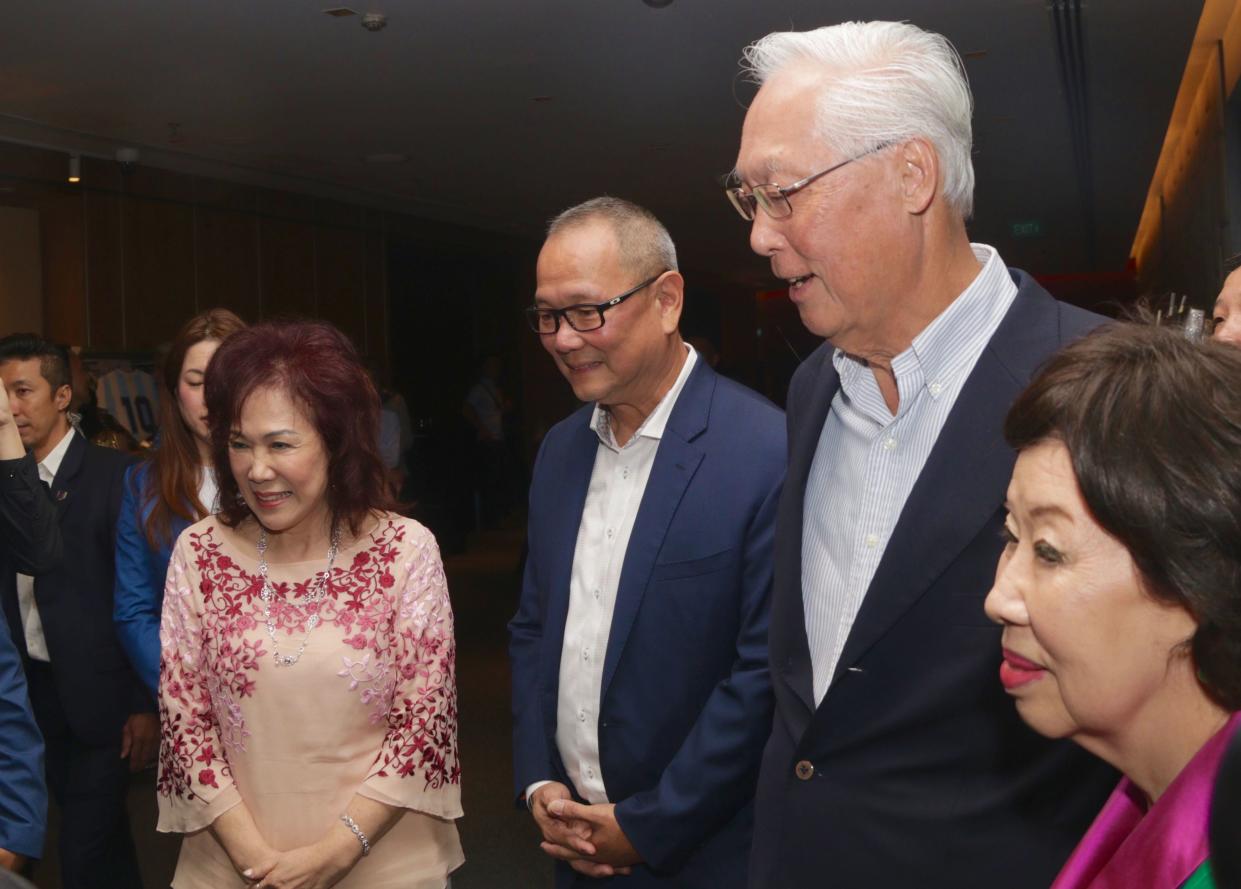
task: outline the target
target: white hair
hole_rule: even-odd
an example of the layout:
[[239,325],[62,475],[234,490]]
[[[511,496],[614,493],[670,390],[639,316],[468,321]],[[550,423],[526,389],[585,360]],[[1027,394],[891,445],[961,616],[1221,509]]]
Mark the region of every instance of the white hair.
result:
[[943,36],[903,22],[845,22],[805,32],[774,32],[745,48],[742,65],[759,85],[786,68],[807,67],[821,71],[827,82],[820,96],[816,117],[820,138],[842,157],[854,157],[885,144],[921,137],[932,143],[942,166],[944,199],[966,219],[972,214],[974,179],[972,160],[972,99],[963,65],[953,45]]

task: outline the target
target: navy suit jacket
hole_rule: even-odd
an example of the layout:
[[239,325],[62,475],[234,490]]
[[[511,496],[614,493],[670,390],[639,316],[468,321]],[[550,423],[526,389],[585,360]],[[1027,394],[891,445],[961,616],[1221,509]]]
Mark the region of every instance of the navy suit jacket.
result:
[[[43,741],[31,711],[20,655],[0,614],[0,848],[37,859],[42,853],[47,812],[47,796],[43,764]],[[33,458],[28,455],[18,460],[0,462],[0,565],[36,576],[54,569],[61,559],[62,547],[53,505],[45,486],[40,482]],[[0,580],[0,588],[15,587],[15,573],[7,570]]]
[[[620,826],[647,864],[607,885],[725,889],[744,886],[758,758],[770,726],[771,699],[766,650],[774,520],[785,466],[784,424],[779,410],[751,391],[721,377],[699,359],[675,403],[659,446],[625,555],[604,664],[598,732],[603,777]],[[599,442],[589,423],[592,408],[588,405],[554,427],[546,437],[535,466],[530,496],[529,551],[520,606],[510,626],[516,794],[543,778],[569,784],[555,741],[560,662],[577,534]],[[572,886],[575,873],[558,863],[557,885]],[[582,886],[601,883],[581,877]]]
[[1019,294],[966,381],[898,520],[856,619],[824,699],[815,707],[801,588],[802,520],[807,478],[829,407],[839,385],[827,343],[805,360],[792,381],[788,406],[790,453],[788,478],[779,510],[770,645],[776,716],[762,762],[750,883],[751,889],[800,889],[804,887],[877,887],[1046,889],[1116,782],[1115,773],[1068,741],[1046,742],[1023,724],[999,682],[1000,630],[982,611],[1000,553],[1005,494],[1016,457],[1002,437],[1003,416],[1038,366],[1058,348],[1102,322],[1102,318],[1056,301],[1023,272],[1013,272]]
[[[52,677],[71,729],[83,741],[100,746],[116,742],[130,713],[154,710],[153,703],[134,674],[116,636],[112,622],[115,533],[125,470],[132,460],[128,455],[88,443],[79,433],[71,432],[73,439],[56,474],[51,490],[66,555],[53,570],[35,577],[34,593],[51,661]],[[10,630],[24,659],[27,655],[15,587],[7,583],[0,591]],[[0,555],[0,572],[12,572],[12,561]]]

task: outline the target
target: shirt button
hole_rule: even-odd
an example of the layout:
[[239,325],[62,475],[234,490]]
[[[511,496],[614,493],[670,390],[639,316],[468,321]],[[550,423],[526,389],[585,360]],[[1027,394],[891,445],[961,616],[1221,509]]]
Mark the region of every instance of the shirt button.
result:
[[809,781],[814,775],[815,769],[812,763],[807,760],[802,760],[797,763],[795,767],[795,773],[798,778],[803,781]]
[[579,722],[586,722],[586,712],[583,710],[579,710],[578,715]]
[[629,476],[630,472],[628,468],[624,468],[622,471],[622,477],[626,480]]
[[867,535],[865,539],[866,546],[869,548],[873,548],[877,546],[879,539],[877,535],[872,533]]
[[942,392],[943,388],[942,384],[938,382],[931,382],[928,387],[929,391],[932,396],[938,396]]
[[606,535],[609,539],[613,537],[613,529],[609,528],[606,532]]
[[594,780],[595,774],[593,768],[587,767],[585,771],[588,778]]
[[583,660],[588,662],[590,658],[589,648],[584,648],[582,651]]
[[897,440],[893,437],[889,436],[883,443],[883,448],[888,451],[891,451],[895,449],[897,444]]
[[601,589],[597,588],[593,590],[593,595],[596,600],[599,600],[601,596]]

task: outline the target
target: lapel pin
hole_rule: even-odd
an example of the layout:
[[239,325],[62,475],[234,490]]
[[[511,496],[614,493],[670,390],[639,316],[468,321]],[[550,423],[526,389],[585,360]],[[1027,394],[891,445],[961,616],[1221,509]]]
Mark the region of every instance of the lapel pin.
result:
[[68,495],[68,491],[64,490],[56,491],[55,497],[56,501],[64,501]]

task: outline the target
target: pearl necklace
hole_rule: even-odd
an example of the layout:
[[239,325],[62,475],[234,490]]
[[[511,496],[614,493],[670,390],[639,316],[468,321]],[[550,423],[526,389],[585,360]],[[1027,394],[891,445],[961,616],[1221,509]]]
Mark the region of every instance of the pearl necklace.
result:
[[[265,554],[268,544],[266,529],[262,529],[258,538],[257,547],[259,558],[258,570],[262,580],[260,596],[263,602],[266,630],[273,644],[273,656],[277,666],[291,666],[297,663],[304,652],[310,635],[321,621],[318,612],[309,615],[306,621],[307,631],[294,655],[283,655],[279,652],[275,622],[273,618],[271,605],[274,591],[268,577],[268,565]],[[340,540],[339,529],[333,528],[327,559],[327,568],[318,578],[317,583],[311,588],[303,602],[302,607],[318,604],[326,597],[329,580],[338,551]]]

